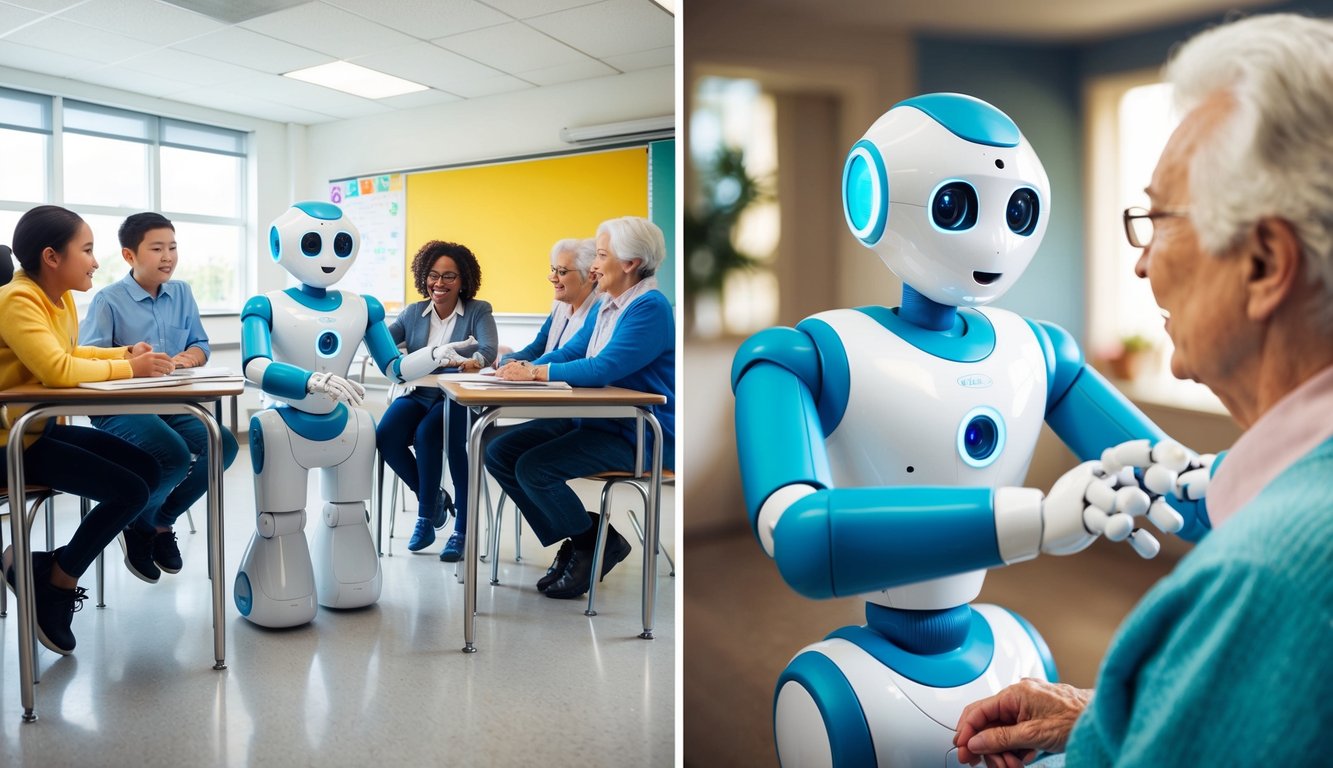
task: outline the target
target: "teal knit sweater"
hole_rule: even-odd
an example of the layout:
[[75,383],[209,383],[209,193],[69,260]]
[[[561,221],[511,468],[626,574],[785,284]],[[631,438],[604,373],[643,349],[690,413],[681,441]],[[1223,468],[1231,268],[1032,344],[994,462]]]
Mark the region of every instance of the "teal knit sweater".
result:
[[1210,534],[1146,595],[1117,633],[1102,666],[1094,699],[1071,733],[1065,757],[1067,766],[1186,766],[1333,765],[1333,509],[1333,442],[1331,438],[1292,465],[1222,527]]

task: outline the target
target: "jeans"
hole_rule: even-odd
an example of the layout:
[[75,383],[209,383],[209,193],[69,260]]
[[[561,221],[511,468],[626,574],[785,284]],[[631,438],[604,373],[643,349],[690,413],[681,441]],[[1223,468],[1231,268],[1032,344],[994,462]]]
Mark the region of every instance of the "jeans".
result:
[[[429,518],[438,499],[444,461],[443,407],[450,407],[449,420],[448,462],[454,489],[454,501],[457,514],[456,531],[465,534],[467,529],[466,513],[468,500],[467,419],[466,409],[441,397],[437,389],[424,393],[414,391],[396,399],[389,406],[376,430],[377,446],[385,461],[418,497],[419,516]],[[415,446],[415,455],[410,449]]]
[[485,465],[506,493],[519,507],[529,524],[545,547],[586,531],[591,525],[591,519],[578,496],[567,484],[568,480],[610,470],[632,470],[635,464],[635,450],[633,444],[617,434],[583,425],[573,419],[542,419],[518,425],[492,440],[486,448]]
[[[95,426],[127,441],[150,453],[158,462],[161,472],[160,486],[151,496],[143,514],[134,521],[134,527],[147,534],[159,527],[170,529],[179,517],[208,491],[208,449],[207,428],[195,416],[187,414],[156,415],[95,416],[92,420]],[[221,429],[224,469],[232,464],[238,451],[237,441],[228,430]]]
[[61,569],[76,578],[82,575],[106,546],[141,513],[161,482],[159,465],[152,455],[113,435],[90,427],[63,425],[52,423],[45,433],[24,451],[25,482],[46,486],[98,502],[83,520],[57,559]]

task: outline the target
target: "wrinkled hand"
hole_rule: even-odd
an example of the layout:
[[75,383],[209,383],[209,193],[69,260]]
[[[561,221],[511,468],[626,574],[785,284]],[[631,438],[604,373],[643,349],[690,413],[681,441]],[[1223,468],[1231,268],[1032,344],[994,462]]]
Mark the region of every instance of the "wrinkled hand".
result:
[[958,750],[958,762],[974,765],[983,760],[990,767],[1018,768],[1034,759],[1039,752],[1063,752],[1074,725],[1091,700],[1092,691],[1027,678],[1002,690],[993,696],[973,703],[964,708],[958,723],[954,743]]
[[354,407],[361,405],[365,392],[364,388],[360,385],[341,376],[323,372],[316,372],[311,375],[307,382],[306,391],[311,394],[322,393]]
[[514,381],[532,381],[538,379],[537,367],[532,365],[529,361],[523,360],[508,363],[496,370],[496,377],[503,380]]
[[478,345],[473,335],[463,340],[440,345],[433,348],[431,354],[437,365],[452,366],[461,366],[470,359],[460,354],[457,350]]

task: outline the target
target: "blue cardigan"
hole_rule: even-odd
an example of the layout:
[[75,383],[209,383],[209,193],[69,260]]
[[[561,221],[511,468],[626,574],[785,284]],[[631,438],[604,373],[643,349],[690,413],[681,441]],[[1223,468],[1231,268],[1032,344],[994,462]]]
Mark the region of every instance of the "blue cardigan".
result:
[[[596,315],[590,313],[588,321],[564,346],[533,360],[534,365],[549,365],[548,378],[581,387],[613,386],[665,395],[667,403],[650,408],[661,425],[664,441],[663,465],[674,469],[674,441],[675,327],[672,307],[663,292],[650,289],[625,307],[606,346],[595,357],[584,357],[596,323]],[[621,434],[633,445],[635,438],[632,422],[625,420],[589,420],[586,424]]]
[[1331,438],[1289,467],[1228,522],[1210,534],[1146,595],[1116,634],[1101,669],[1095,695],[1069,737],[1066,755],[1067,766],[1270,765],[1314,765],[1327,759],[1327,729],[1333,722],[1333,477],[1333,442]]
[[[502,362],[519,361],[525,360],[530,361],[534,360],[546,353],[546,346],[553,322],[555,311],[548,314],[535,339],[528,345],[522,349],[504,356]],[[602,297],[597,296],[584,319],[584,325],[594,323]]]

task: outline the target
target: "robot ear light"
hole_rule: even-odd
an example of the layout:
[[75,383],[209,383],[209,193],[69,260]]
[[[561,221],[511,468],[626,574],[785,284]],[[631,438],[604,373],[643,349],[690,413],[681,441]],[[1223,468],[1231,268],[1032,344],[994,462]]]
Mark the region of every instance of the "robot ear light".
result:
[[872,246],[879,242],[886,227],[889,204],[889,185],[885,164],[877,146],[872,142],[862,139],[856,143],[848,153],[844,166],[842,182],[842,196],[845,219],[850,230],[865,245]]
[[271,226],[269,235],[271,256],[275,262],[279,262],[281,258],[281,235],[279,229],[275,226]]

